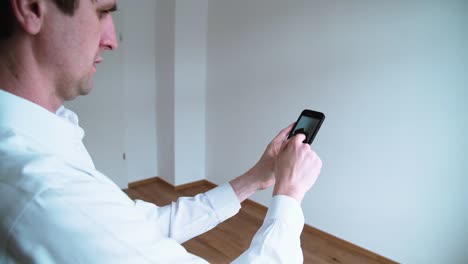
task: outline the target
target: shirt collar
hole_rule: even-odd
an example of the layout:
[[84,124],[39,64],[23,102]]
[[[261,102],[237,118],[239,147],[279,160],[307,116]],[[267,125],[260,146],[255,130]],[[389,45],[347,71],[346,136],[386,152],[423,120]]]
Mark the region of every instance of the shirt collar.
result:
[[4,128],[11,129],[29,137],[44,145],[53,151],[62,154],[66,154],[71,144],[81,143],[84,136],[84,131],[78,124],[78,119],[75,113],[62,106],[58,109],[56,114],[55,114],[40,106],[32,102],[2,90],[0,90],[0,127]]

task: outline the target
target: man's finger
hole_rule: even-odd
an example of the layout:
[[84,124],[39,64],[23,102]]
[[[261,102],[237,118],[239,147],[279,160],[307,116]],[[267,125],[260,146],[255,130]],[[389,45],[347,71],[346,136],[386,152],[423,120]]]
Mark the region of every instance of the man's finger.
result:
[[[280,152],[282,152],[286,149],[290,142],[294,137],[293,137],[289,139],[287,139],[287,136],[284,136],[284,138],[281,138],[281,143]],[[278,135],[278,139],[280,139],[280,135]]]
[[306,138],[305,134],[299,133],[297,134],[290,139],[291,140],[295,142],[293,143],[291,144],[303,144],[303,143]]
[[294,127],[295,122],[291,124],[287,127],[280,131],[276,137],[274,138],[277,139],[284,139],[282,140],[286,139],[287,135],[289,134],[292,129],[293,125]]
[[303,144],[303,142],[306,138],[306,136],[304,134],[300,133],[295,135],[289,139],[285,139],[282,143],[281,150],[280,149],[281,153],[285,149],[290,145],[292,144],[294,145]]

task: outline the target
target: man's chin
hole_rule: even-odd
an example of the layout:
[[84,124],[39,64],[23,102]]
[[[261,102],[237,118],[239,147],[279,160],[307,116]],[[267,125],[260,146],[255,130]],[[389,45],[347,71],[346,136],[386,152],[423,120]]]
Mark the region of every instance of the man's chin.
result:
[[91,77],[88,79],[83,83],[78,91],[78,95],[84,96],[90,94],[92,90],[93,84],[92,77]]
[[81,89],[79,94],[80,96],[84,96],[90,94],[92,90],[92,89],[91,85],[89,88],[85,89]]
[[80,89],[75,90],[75,92],[71,93],[69,93],[67,97],[63,99],[65,99],[65,101],[70,101],[74,100],[78,97],[80,96],[84,96],[90,94],[92,90],[92,86],[85,86],[87,87],[82,86],[78,88]]

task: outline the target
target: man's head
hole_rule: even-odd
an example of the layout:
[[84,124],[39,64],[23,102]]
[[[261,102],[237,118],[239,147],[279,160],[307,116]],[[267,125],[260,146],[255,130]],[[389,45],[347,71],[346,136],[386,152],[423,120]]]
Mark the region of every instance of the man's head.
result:
[[[9,61],[8,68],[21,84],[21,78],[36,79],[38,85],[42,85],[43,93],[47,93],[48,100],[56,100],[55,104],[60,104],[66,100],[71,100],[79,95],[84,95],[90,92],[92,85],[92,77],[96,70],[96,64],[102,61],[102,51],[117,49],[114,24],[110,12],[116,10],[116,0],[0,0],[0,50],[5,51],[18,49],[18,54],[13,54],[9,58],[16,61]],[[5,70],[5,62],[0,70]],[[17,89],[27,89],[24,87],[17,87]]]

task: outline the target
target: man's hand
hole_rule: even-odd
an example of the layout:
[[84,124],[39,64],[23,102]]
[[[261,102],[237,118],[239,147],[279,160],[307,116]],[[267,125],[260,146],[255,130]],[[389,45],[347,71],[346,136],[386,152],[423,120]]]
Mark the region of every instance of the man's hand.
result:
[[274,170],[275,172],[275,164],[281,149],[281,148],[294,124],[294,123],[279,132],[279,133],[269,144],[258,162],[248,171],[244,174],[234,179],[230,183],[241,202],[258,190],[262,190],[274,185],[275,181]]
[[322,163],[317,154],[312,150],[308,144],[303,143],[306,135],[299,134],[283,142],[275,164],[275,172],[276,182],[273,195],[287,195],[301,202],[305,194],[315,183],[321,171]]
[[279,132],[279,133],[269,144],[261,157],[257,163],[252,167],[250,171],[258,178],[259,182],[259,189],[262,190],[270,187],[274,185],[275,181],[274,171],[275,169],[275,164],[283,144],[286,140],[288,135],[294,124],[294,123]]

